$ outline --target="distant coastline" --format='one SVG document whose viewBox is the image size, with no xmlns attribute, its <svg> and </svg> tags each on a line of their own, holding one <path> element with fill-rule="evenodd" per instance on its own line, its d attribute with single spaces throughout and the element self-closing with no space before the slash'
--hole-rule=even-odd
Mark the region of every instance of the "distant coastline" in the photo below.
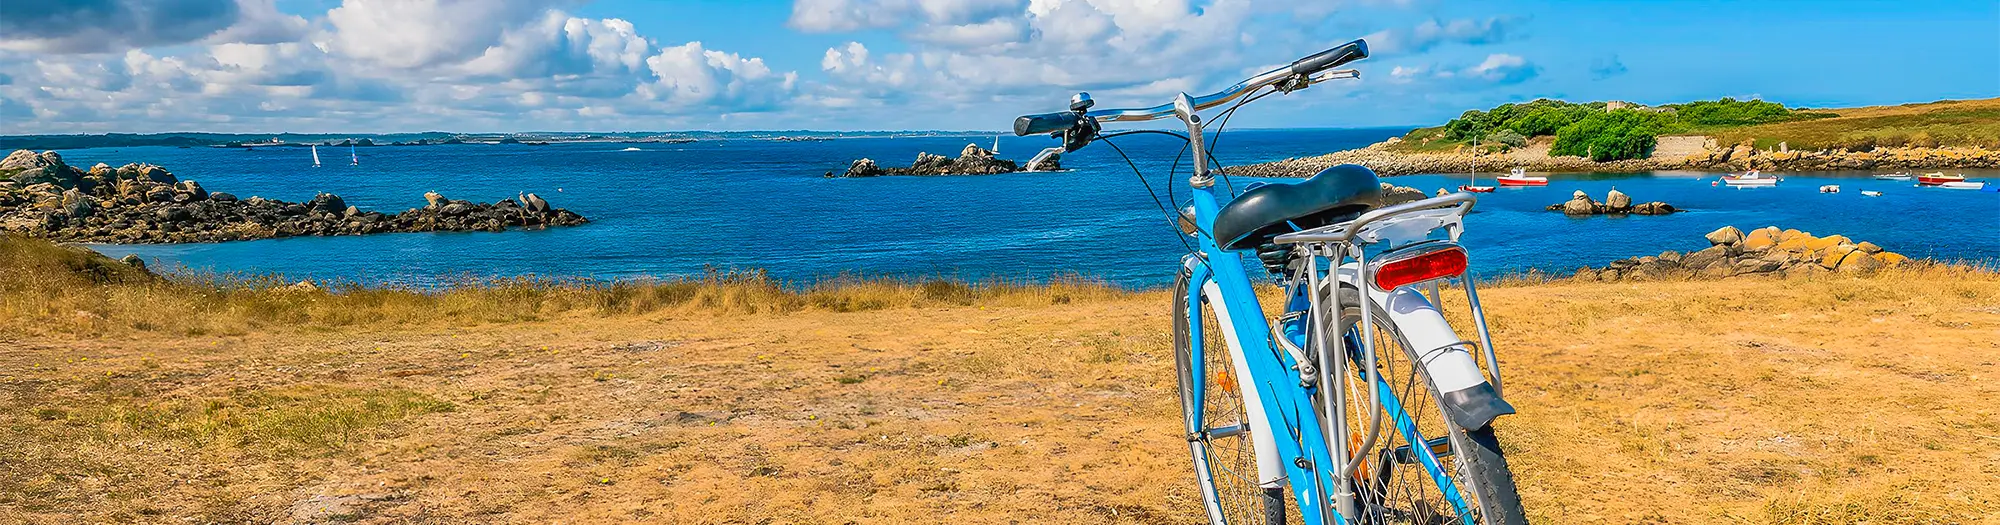
<svg viewBox="0 0 2000 525">
<path fill-rule="evenodd" d="M 1650 107 L 1621 102 L 1577 104 L 1551 100 L 1504 105 L 1489 111 L 1469 111 L 1445 125 L 1420 129 L 1366 147 L 1229 168 L 1230 173 L 1254 176 L 1305 177 L 1335 164 L 1361 164 L 1385 175 L 1440 173 L 1504 172 L 1517 167 L 1531 172 L 1633 172 L 1683 170 L 1772 171 L 2000 169 L 2000 98 L 1822 110 L 1792 109 L 1768 102 L 1727 99 Z"/>
<path fill-rule="evenodd" d="M 21 149 L 44 150 L 63 150 L 116 147 L 305 147 L 318 146 L 340 147 L 419 146 L 469 144 L 517 144 L 534 145 L 572 143 L 685 143 L 706 140 L 752 140 L 797 142 L 869 137 L 991 136 L 1003 132 L 974 130 L 966 131 L 926 130 L 862 131 L 759 130 L 751 131 L 607 132 L 603 133 L 549 132 L 473 133 L 439 132 L 373 134 L 221 133 L 182 132 L 137 134 L 125 133 L 85 134 L 0 135 L 0 152 Z"/>
</svg>

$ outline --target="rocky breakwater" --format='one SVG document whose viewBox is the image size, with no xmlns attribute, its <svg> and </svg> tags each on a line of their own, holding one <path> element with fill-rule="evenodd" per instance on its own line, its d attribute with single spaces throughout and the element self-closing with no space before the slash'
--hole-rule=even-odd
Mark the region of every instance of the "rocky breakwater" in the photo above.
<svg viewBox="0 0 2000 525">
<path fill-rule="evenodd" d="M 1774 226 L 1743 232 L 1732 225 L 1706 234 L 1709 248 L 1683 254 L 1671 251 L 1654 256 L 1637 257 L 1616 261 L 1603 268 L 1582 268 L 1576 273 L 1577 278 L 1610 281 L 1628 279 L 1722 278 L 1751 275 L 1777 276 L 1840 273 L 1864 273 L 1906 264 L 1910 259 L 1869 242 L 1855 240 L 1839 235 L 1820 237 L 1794 229 L 1781 230 Z"/>
<path fill-rule="evenodd" d="M 349 206 L 337 195 L 322 193 L 305 202 L 289 202 L 258 197 L 241 198 L 226 192 L 210 191 L 194 180 L 182 180 L 159 166 L 136 163 L 114 168 L 101 163 L 86 171 L 66 165 L 56 152 L 35 153 L 21 149 L 0 163 L 0 230 L 68 242 L 144 243 L 214 242 L 312 235 L 322 236 L 401 232 L 452 231 L 501 231 L 511 227 L 571 226 L 589 222 L 579 214 L 553 207 L 537 195 L 527 194 L 489 204 L 449 199 L 434 193 L 426 194 L 427 206 L 392 215 Z"/>
<path fill-rule="evenodd" d="M 1572 216 L 1607 215 L 1664 215 L 1683 211 L 1669 204 L 1658 201 L 1634 204 L 1630 196 L 1614 188 L 1609 191 L 1604 202 L 1595 201 L 1584 192 L 1580 190 L 1575 191 L 1571 199 L 1563 203 L 1549 205 L 1545 208 L 1550 211 L 1559 211 Z"/>
<path fill-rule="evenodd" d="M 1014 161 L 996 158 L 992 152 L 973 144 L 968 144 L 956 159 L 921 151 L 910 167 L 881 167 L 871 159 L 865 158 L 854 161 L 844 173 L 827 172 L 825 177 L 928 176 L 959 175 L 984 175 L 1010 173 L 1022 171 L 1021 167 Z M 1052 160 L 1045 163 L 1044 169 L 1053 170 L 1062 169 Z"/>
</svg>

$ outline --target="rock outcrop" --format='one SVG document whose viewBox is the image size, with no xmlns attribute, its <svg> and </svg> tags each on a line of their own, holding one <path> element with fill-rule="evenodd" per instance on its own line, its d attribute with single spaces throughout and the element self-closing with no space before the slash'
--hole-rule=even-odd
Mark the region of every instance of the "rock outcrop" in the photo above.
<svg viewBox="0 0 2000 525">
<path fill-rule="evenodd" d="M 1648 202 L 1634 205 L 1630 197 L 1614 188 L 1609 192 L 1605 201 L 1601 203 L 1591 198 L 1584 192 L 1580 190 L 1575 191 L 1571 199 L 1563 203 L 1550 205 L 1545 208 L 1550 211 L 1559 211 L 1572 216 L 1607 215 L 1663 215 L 1684 211 L 1664 202 Z"/>
<path fill-rule="evenodd" d="M 900 175 L 909 176 L 976 175 L 1009 173 L 1023 171 L 1015 161 L 995 158 L 993 153 L 974 144 L 967 144 L 956 159 L 921 151 L 910 167 L 904 168 L 894 167 L 884 168 L 871 159 L 865 158 L 854 161 L 847 170 L 839 174 L 828 172 L 826 177 L 867 177 Z M 1051 161 L 1043 169 L 1061 169 Z"/>
<path fill-rule="evenodd" d="M 1624 279 L 1722 278 L 1752 275 L 1782 276 L 1836 273 L 1863 273 L 1908 264 L 1909 258 L 1868 242 L 1857 242 L 1840 235 L 1821 237 L 1797 230 L 1781 230 L 1775 226 L 1744 232 L 1731 225 L 1711 232 L 1704 237 L 1711 244 L 1708 248 L 1683 254 L 1670 251 L 1654 256 L 1635 257 L 1612 262 L 1603 268 L 1582 268 L 1577 271 L 1576 278 L 1610 281 Z"/>
<path fill-rule="evenodd" d="M 427 206 L 391 215 L 352 207 L 337 195 L 322 193 L 303 203 L 251 197 L 242 200 L 229 193 L 209 190 L 194 180 L 181 180 L 160 166 L 134 163 L 114 169 L 100 163 L 87 172 L 67 166 L 54 151 L 37 154 L 22 149 L 0 161 L 0 174 L 9 180 L 0 183 L 0 230 L 69 242 L 142 243 L 212 242 L 312 235 L 326 236 L 397 232 L 454 231 L 501 231 L 511 227 L 569 226 L 589 222 L 582 215 L 553 207 L 534 193 L 489 204 L 449 199 L 434 193 L 426 194 Z"/>
</svg>

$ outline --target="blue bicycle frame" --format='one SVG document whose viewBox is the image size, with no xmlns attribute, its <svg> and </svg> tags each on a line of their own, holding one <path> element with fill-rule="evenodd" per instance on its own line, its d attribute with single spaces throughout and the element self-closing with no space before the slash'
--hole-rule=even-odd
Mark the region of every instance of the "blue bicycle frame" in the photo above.
<svg viewBox="0 0 2000 525">
<path fill-rule="evenodd" d="M 1221 249 L 1208 232 L 1212 231 L 1213 219 L 1221 207 L 1213 184 L 1195 191 L 1191 204 L 1200 251 L 1183 260 L 1189 274 L 1187 291 L 1188 319 L 1199 319 L 1211 289 L 1222 303 L 1214 306 L 1226 312 L 1217 321 L 1229 323 L 1233 342 L 1241 348 L 1240 356 L 1249 372 L 1266 420 L 1259 422 L 1271 433 L 1304 522 L 1313 525 L 1348 522 L 1339 512 L 1326 512 L 1339 475 L 1333 453 L 1326 445 L 1325 432 L 1314 409 L 1315 390 L 1302 386 L 1295 371 L 1300 364 L 1270 339 L 1272 332 L 1239 253 Z M 1470 515 L 1469 506 L 1451 481 L 1446 468 L 1427 446 L 1413 446 L 1416 459 L 1461 516 Z M 1378 397 L 1389 421 L 1407 443 L 1427 443 L 1387 382 L 1379 378 Z M 1291 339 L 1294 346 L 1306 347 L 1304 323 L 1311 316 L 1297 316 L 1283 326 L 1283 336 Z M 1312 306 L 1303 288 L 1288 299 L 1287 312 L 1305 312 Z M 1199 410 L 1190 413 L 1188 430 L 1190 434 L 1209 430 Z M 1190 376 L 1197 378 L 1207 377 L 1202 356 L 1190 357 Z M 1190 341 L 1204 341 L 1201 323 L 1190 323 Z M 1194 399 L 1203 399 L 1204 381 L 1191 381 Z M 1358 349 L 1359 340 L 1351 334 L 1344 338 L 1349 349 Z M 1345 352 L 1351 360 L 1361 363 L 1359 352 Z"/>
</svg>

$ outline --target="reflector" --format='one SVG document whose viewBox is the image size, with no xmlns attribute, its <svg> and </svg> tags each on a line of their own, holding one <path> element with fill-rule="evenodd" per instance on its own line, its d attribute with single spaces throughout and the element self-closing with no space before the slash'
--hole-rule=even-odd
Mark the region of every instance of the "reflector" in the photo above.
<svg viewBox="0 0 2000 525">
<path fill-rule="evenodd" d="M 1374 284 L 1381 290 L 1393 290 L 1402 286 L 1434 279 L 1461 275 L 1468 267 L 1467 257 L 1462 248 L 1455 246 L 1443 248 L 1420 252 L 1406 258 L 1396 259 L 1380 264 L 1373 273 Z"/>
</svg>

